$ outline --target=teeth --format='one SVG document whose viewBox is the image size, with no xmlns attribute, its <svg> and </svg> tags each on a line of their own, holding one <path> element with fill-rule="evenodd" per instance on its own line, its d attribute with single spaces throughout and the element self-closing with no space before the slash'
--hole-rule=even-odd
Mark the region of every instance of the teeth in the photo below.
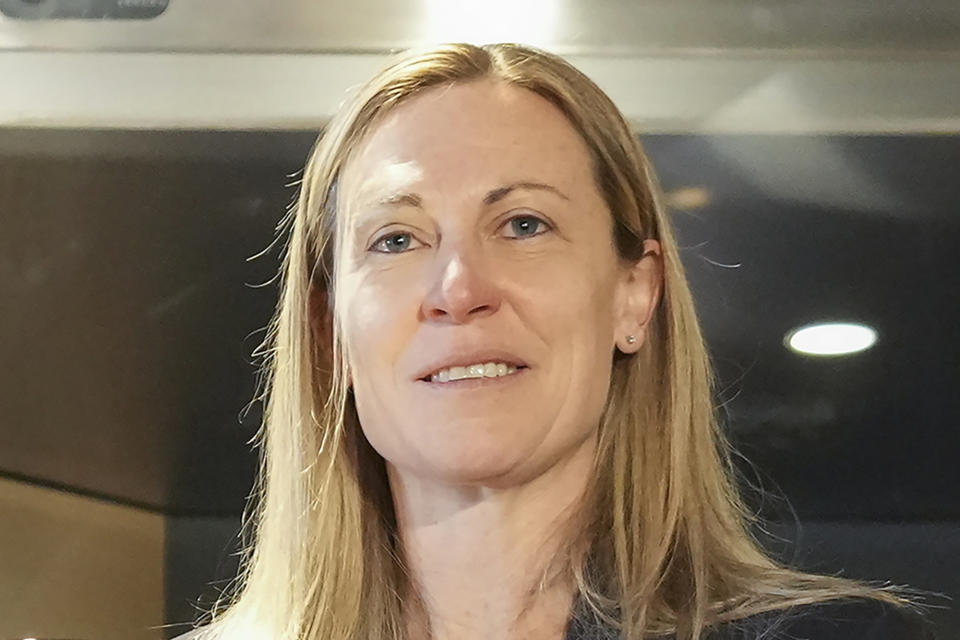
<svg viewBox="0 0 960 640">
<path fill-rule="evenodd" d="M 513 374 L 517 369 L 511 365 L 503 363 L 487 362 L 489 363 L 480 363 L 467 366 L 456 366 L 441 370 L 431 376 L 431 382 L 446 382 L 469 378 L 498 377 Z"/>
</svg>

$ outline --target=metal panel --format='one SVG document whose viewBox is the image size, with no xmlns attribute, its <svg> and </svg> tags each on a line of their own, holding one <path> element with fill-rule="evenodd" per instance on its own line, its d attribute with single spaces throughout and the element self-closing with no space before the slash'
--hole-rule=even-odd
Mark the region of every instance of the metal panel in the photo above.
<svg viewBox="0 0 960 640">
<path fill-rule="evenodd" d="M 511 40 L 541 44 L 563 54 L 641 55 L 670 52 L 764 51 L 902 54 L 953 52 L 960 48 L 960 9 L 954 1 L 902 2 L 883 0 L 866 3 L 854 0 L 789 2 L 717 0 L 546 0 L 466 2 L 450 0 L 353 0 L 349 2 L 318 2 L 311 0 L 172 0 L 163 15 L 148 21 L 35 21 L 0 20 L 0 48 L 87 51 L 383 52 L 432 40 Z"/>
<path fill-rule="evenodd" d="M 16 52 L 0 55 L 0 126 L 162 129 L 289 129 L 320 128 L 349 92 L 386 62 L 382 55 L 133 54 Z M 785 59 L 572 57 L 568 58 L 608 92 L 628 118 L 643 132 L 892 132 L 950 132 L 960 130 L 960 60 L 870 59 Z"/>
<path fill-rule="evenodd" d="M 485 2 L 356 0 L 350 3 L 175 0 L 160 17 L 149 21 L 73 20 L 28 21 L 0 18 L 0 127 L 279 129 L 320 128 L 349 91 L 385 63 L 387 51 L 436 40 L 512 40 L 541 45 L 564 55 L 599 83 L 643 132 L 735 132 L 938 133 L 960 131 L 960 6 L 955 2 L 751 2 L 676 0 L 670 2 L 592 1 Z"/>
</svg>

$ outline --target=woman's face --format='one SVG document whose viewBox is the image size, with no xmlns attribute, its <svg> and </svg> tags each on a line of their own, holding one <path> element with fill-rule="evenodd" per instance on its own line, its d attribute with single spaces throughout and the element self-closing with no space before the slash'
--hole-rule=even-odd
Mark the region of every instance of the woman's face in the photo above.
<svg viewBox="0 0 960 640">
<path fill-rule="evenodd" d="M 341 175 L 339 279 L 337 295 L 357 411 L 366 438 L 395 470 L 452 485 L 505 486 L 530 480 L 592 443 L 609 389 L 613 351 L 617 344 L 636 351 L 642 341 L 642 326 L 658 294 L 657 255 L 633 269 L 618 264 L 612 239 L 612 217 L 594 182 L 588 148 L 557 107 L 531 91 L 483 80 L 428 91 L 392 111 L 357 148 Z M 420 380 L 428 371 L 465 359 L 478 364 L 508 360 L 524 362 L 527 368 L 506 377 L 443 383 Z M 502 352 L 504 357 L 478 356 L 484 351 Z M 626 334 L 641 338 L 627 347 Z"/>
</svg>

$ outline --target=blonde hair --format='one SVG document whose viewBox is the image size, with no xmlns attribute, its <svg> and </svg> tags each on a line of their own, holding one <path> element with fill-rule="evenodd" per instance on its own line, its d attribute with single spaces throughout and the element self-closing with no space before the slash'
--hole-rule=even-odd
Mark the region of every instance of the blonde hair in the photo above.
<svg viewBox="0 0 960 640">
<path fill-rule="evenodd" d="M 280 301 L 264 342 L 259 398 L 266 401 L 263 424 L 256 437 L 261 463 L 250 505 L 244 515 L 241 567 L 231 595 L 220 599 L 211 611 L 203 638 L 293 640 L 402 640 L 400 591 L 406 574 L 394 542 L 396 523 L 382 460 L 362 437 L 347 379 L 336 300 L 338 235 L 336 182 L 353 149 L 397 105 L 431 88 L 486 78 L 537 92 L 562 111 L 590 148 L 596 181 L 615 220 L 615 246 L 622 260 L 639 260 L 645 238 L 660 240 L 664 270 L 663 297 L 651 321 L 647 340 L 638 354 L 615 356 L 608 399 L 600 424 L 595 477 L 581 511 L 585 525 L 564 559 L 582 602 L 629 640 L 675 631 L 679 640 L 699 638 L 706 626 L 771 610 L 847 597 L 861 597 L 909 606 L 904 589 L 799 572 L 770 559 L 748 532 L 755 521 L 736 490 L 732 450 L 719 427 L 713 400 L 713 376 L 671 226 L 665 215 L 655 175 L 637 139 L 612 101 L 587 77 L 556 55 L 513 44 L 479 46 L 453 44 L 402 53 L 343 105 L 310 153 L 297 202 L 277 229 L 286 240 Z M 318 344 L 311 330 L 311 291 L 324 291 L 333 320 L 331 344 Z"/>
</svg>

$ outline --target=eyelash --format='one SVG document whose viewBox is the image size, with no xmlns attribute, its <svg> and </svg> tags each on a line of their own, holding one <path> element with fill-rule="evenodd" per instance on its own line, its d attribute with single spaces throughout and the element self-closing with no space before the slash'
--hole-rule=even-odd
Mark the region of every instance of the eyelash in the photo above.
<svg viewBox="0 0 960 640">
<path fill-rule="evenodd" d="M 412 236 L 411 232 L 397 232 L 384 235 L 374 241 L 368 250 L 378 253 L 391 254 L 398 254 L 407 252 L 409 250 L 393 252 L 394 251 L 379 251 L 374 249 L 384 241 L 388 239 L 400 236 Z M 510 218 L 505 221 L 501 227 L 505 226 L 515 220 L 520 219 L 529 219 L 542 224 L 549 230 L 553 228 L 548 222 L 537 216 L 529 214 L 522 214 Z M 511 240 L 519 240 L 536 237 L 543 235 L 546 231 L 540 233 L 524 236 L 507 239 Z"/>
</svg>

